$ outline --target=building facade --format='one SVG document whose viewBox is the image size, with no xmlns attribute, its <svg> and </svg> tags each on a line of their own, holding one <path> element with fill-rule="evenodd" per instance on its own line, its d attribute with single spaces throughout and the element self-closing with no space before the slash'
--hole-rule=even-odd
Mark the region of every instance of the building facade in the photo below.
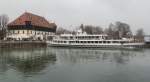
<svg viewBox="0 0 150 82">
<path fill-rule="evenodd" d="M 8 31 L 7 35 L 6 40 L 26 40 L 24 41 L 28 40 L 26 41 L 31 40 L 46 40 L 47 38 L 48 37 L 54 35 L 56 31 L 57 27 L 57 25 L 56 24 L 52 22 L 48 22 L 45 18 L 31 13 L 26 12 L 23 14 L 15 20 L 10 23 L 7 25 L 8 29 Z"/>
</svg>

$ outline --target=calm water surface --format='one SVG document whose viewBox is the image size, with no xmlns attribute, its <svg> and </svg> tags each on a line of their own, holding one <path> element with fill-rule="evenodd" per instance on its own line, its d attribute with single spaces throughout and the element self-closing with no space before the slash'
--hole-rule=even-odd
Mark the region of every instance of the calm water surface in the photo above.
<svg viewBox="0 0 150 82">
<path fill-rule="evenodd" d="M 37 49 L 0 49 L 0 82 L 150 82 L 150 49 L 138 50 L 111 50 L 89 49 L 68 49 L 44 48 L 41 48 Z"/>
</svg>

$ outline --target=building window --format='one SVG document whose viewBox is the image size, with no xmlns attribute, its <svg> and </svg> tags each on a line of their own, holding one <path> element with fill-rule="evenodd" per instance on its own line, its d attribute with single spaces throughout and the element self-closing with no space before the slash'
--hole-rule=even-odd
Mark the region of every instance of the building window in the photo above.
<svg viewBox="0 0 150 82">
<path fill-rule="evenodd" d="M 25 21 L 26 27 L 31 28 L 32 26 L 31 25 L 31 21 Z"/>
<path fill-rule="evenodd" d="M 29 34 L 29 30 L 27 30 L 27 34 Z"/>
<path fill-rule="evenodd" d="M 23 29 L 23 33 L 24 35 L 24 31 Z"/>
</svg>

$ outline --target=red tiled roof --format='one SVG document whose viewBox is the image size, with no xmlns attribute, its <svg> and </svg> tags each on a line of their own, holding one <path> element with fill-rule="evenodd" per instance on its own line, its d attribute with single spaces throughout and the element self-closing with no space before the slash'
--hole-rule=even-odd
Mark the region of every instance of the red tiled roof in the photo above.
<svg viewBox="0 0 150 82">
<path fill-rule="evenodd" d="M 24 14 L 19 17 L 15 20 L 8 24 L 8 26 L 21 25 L 26 25 L 25 22 L 27 21 L 31 21 L 31 25 L 36 26 L 44 27 L 49 28 L 53 28 L 57 25 L 54 23 L 49 23 L 45 18 L 31 13 L 25 12 Z"/>
</svg>

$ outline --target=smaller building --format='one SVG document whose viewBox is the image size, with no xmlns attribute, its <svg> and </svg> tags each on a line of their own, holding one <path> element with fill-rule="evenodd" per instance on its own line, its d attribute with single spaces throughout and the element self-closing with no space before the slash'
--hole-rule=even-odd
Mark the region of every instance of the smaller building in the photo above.
<svg viewBox="0 0 150 82">
<path fill-rule="evenodd" d="M 8 33 L 6 37 L 6 40 L 22 40 L 26 41 L 31 40 L 46 40 L 47 38 L 48 37 L 54 35 L 56 31 L 57 26 L 56 24 L 52 22 L 48 22 L 45 18 L 31 13 L 26 12 L 19 17 L 10 23 L 8 25 Z"/>
<path fill-rule="evenodd" d="M 150 44 L 150 35 L 145 35 L 144 38 L 144 40 L 146 44 Z"/>
</svg>

